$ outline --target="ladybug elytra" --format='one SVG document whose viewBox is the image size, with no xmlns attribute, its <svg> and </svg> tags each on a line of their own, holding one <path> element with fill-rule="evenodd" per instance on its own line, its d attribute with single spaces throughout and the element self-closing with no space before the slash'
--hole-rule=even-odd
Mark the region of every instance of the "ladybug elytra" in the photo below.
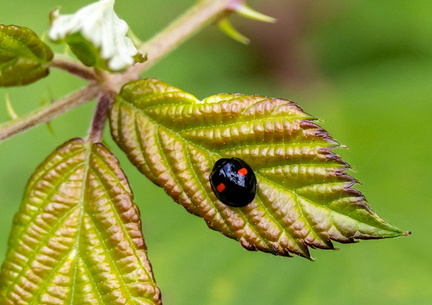
<svg viewBox="0 0 432 305">
<path fill-rule="evenodd" d="M 254 173 L 249 165 L 244 161 L 238 158 L 222 158 L 216 162 L 210 175 L 210 183 L 213 191 L 217 198 L 224 204 L 235 207 L 242 207 L 252 202 L 256 194 L 257 181 Z"/>
</svg>

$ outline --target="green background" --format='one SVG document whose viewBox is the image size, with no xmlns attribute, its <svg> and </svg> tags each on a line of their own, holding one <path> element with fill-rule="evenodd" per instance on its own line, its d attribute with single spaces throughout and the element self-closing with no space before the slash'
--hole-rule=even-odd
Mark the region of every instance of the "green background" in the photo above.
<svg viewBox="0 0 432 305">
<path fill-rule="evenodd" d="M 203 220 L 189 214 L 134 169 L 105 132 L 107 144 L 118 157 L 129 179 L 142 215 L 144 232 L 157 282 L 162 291 L 164 304 L 204 305 L 285 304 L 295 305 L 334 304 L 409 304 L 426 305 L 432 303 L 432 245 L 430 232 L 432 208 L 432 2 L 428 0 L 382 0 L 272 1 L 256 0 L 248 3 L 278 18 L 278 24 L 266 25 L 235 17 L 233 23 L 252 40 L 251 46 L 244 46 L 229 39 L 214 27 L 207 28 L 146 73 L 144 77 L 157 77 L 201 98 L 221 92 L 237 92 L 287 98 L 299 103 L 306 111 L 321 119 L 325 128 L 350 150 L 337 150 L 354 168 L 353 175 L 364 184 L 358 187 L 366 196 L 372 208 L 383 218 L 402 229 L 413 231 L 411 236 L 391 240 L 367 241 L 348 245 L 336 244 L 340 251 L 312 250 L 316 263 L 298 257 L 286 258 L 244 250 L 238 243 L 208 229 Z M 18 208 L 27 179 L 42 160 L 59 145 L 73 137 L 85 137 L 94 106 L 94 101 L 54 120 L 51 125 L 53 134 L 44 124 L 0 144 L 0 261 L 4 258 L 12 217 Z M 116 3 L 118 13 L 142 39 L 147 39 L 191 5 L 194 1 L 165 0 L 125 1 Z M 83 86 L 84 82 L 59 71 L 53 71 L 50 77 L 28 87 L 0 89 L 0 123 L 8 119 L 3 100 L 7 92 L 17 113 L 24 114 L 47 102 Z M 40 0 L 36 1 L 2 0 L 0 4 L 0 23 L 28 26 L 41 35 L 48 29 L 48 12 L 60 4 L 64 13 L 71 13 L 87 1 Z"/>
</svg>

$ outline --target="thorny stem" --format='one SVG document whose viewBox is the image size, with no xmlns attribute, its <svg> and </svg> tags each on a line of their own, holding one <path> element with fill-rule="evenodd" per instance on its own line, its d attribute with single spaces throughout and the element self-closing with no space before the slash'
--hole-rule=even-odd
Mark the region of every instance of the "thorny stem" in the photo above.
<svg viewBox="0 0 432 305">
<path fill-rule="evenodd" d="M 26 115 L 2 124 L 0 126 L 0 141 L 4 140 L 14 135 L 29 129 L 37 125 L 48 122 L 58 116 L 95 98 L 100 90 L 99 86 L 93 83 L 82 89 L 72 94 L 54 102 L 46 106 L 40 108 Z"/>
<path fill-rule="evenodd" d="M 147 70 L 174 49 L 197 32 L 213 22 L 227 10 L 233 2 L 237 2 L 240 0 L 202 0 L 192 7 L 166 28 L 148 42 L 143 44 L 139 47 L 139 51 L 143 53 L 147 53 L 149 60 L 141 64 L 136 64 L 128 69 L 125 73 L 107 75 L 103 79 L 99 79 L 97 75 L 85 67 L 59 59 L 53 61 L 52 66 L 64 70 L 88 80 L 96 80 L 106 83 L 99 84 L 91 83 L 85 88 L 78 91 L 47 106 L 38 109 L 27 115 L 0 125 L 0 141 L 1 141 L 37 125 L 48 122 L 60 115 L 91 100 L 100 94 L 100 100 L 97 106 L 102 108 L 109 107 L 111 97 L 108 99 L 105 95 L 110 92 L 109 96 L 114 93 L 118 92 L 123 85 L 129 81 L 135 79 L 143 72 Z M 89 136 L 90 141 L 100 140 L 102 127 L 99 126 L 100 123 L 104 124 L 107 112 L 102 109 L 105 114 L 99 117 L 99 111 L 97 108 L 93 121 Z"/>
<path fill-rule="evenodd" d="M 141 73 L 147 70 L 161 59 L 172 51 L 197 32 L 212 23 L 228 8 L 234 0 L 206 0 L 204 1 L 199 1 L 196 5 L 192 7 L 176 20 L 174 21 L 150 40 L 139 47 L 140 53 L 147 53 L 149 60 L 141 64 L 136 64 L 129 68 L 127 72 L 120 76 L 119 81 L 124 83 L 137 78 Z"/>
</svg>

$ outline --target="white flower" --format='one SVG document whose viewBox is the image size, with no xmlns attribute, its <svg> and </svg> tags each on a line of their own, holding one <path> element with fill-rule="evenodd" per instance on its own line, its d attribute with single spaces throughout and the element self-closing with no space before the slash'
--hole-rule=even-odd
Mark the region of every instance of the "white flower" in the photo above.
<svg viewBox="0 0 432 305">
<path fill-rule="evenodd" d="M 73 14 L 55 16 L 49 34 L 49 38 L 54 41 L 63 39 L 68 35 L 80 32 L 84 38 L 100 49 L 100 57 L 108 61 L 108 67 L 115 71 L 121 70 L 133 64 L 134 60 L 133 56 L 135 56 L 138 52 L 130 39 L 126 35 L 128 30 L 128 26 L 126 22 L 118 17 L 114 11 L 114 4 L 115 0 L 100 0 L 100 1 L 90 4 L 82 8 Z"/>
</svg>

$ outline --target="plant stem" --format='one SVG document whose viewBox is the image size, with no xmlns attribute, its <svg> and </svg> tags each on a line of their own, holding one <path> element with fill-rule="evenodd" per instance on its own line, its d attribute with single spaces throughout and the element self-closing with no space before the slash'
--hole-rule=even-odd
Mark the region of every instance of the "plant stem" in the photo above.
<svg viewBox="0 0 432 305">
<path fill-rule="evenodd" d="M 69 73 L 90 81 L 96 80 L 96 74 L 95 74 L 93 69 L 89 68 L 86 67 L 79 63 L 75 63 L 65 59 L 61 58 L 61 56 L 56 56 L 52 62 L 51 63 L 51 67 L 52 67 L 69 72 Z"/>
<path fill-rule="evenodd" d="M 92 143 L 98 143 L 102 140 L 103 132 L 108 113 L 108 110 L 113 100 L 113 93 L 108 91 L 104 91 L 100 93 L 94 116 L 93 117 L 90 130 L 88 136 L 88 140 Z"/>
<path fill-rule="evenodd" d="M 150 40 L 142 44 L 139 48 L 140 53 L 147 53 L 148 61 L 140 64 L 136 64 L 128 69 L 126 73 L 119 75 L 115 82 L 124 84 L 129 81 L 136 79 L 142 73 L 147 70 L 197 32 L 212 23 L 216 21 L 219 16 L 229 7 L 233 0 L 206 0 L 199 2 L 174 21 Z"/>
<path fill-rule="evenodd" d="M 51 104 L 42 107 L 26 115 L 2 124 L 0 126 L 0 141 L 4 140 L 14 135 L 40 124 L 49 122 L 54 118 L 95 98 L 100 90 L 99 86 L 95 84 L 91 84 L 86 87 L 62 99 L 55 101 Z"/>
<path fill-rule="evenodd" d="M 200 30 L 216 20 L 220 16 L 229 8 L 231 3 L 238 0 L 202 0 L 192 7 L 160 33 L 139 48 L 140 52 L 148 54 L 149 60 L 141 64 L 136 64 L 129 68 L 125 73 L 121 74 L 120 73 L 107 75 L 103 79 L 99 79 L 96 74 L 83 66 L 69 62 L 61 58 L 57 58 L 52 62 L 53 67 L 59 68 L 88 80 L 95 80 L 105 83 L 98 84 L 92 83 L 85 88 L 57 101 L 50 105 L 42 107 L 26 115 L 2 124 L 0 124 L 0 141 L 1 141 L 37 125 L 48 122 L 63 113 L 93 99 L 102 92 L 107 90 L 116 93 L 126 83 L 137 78 L 140 74 L 148 69 L 190 37 Z M 99 135 L 92 135 L 93 129 L 92 127 L 89 137 L 97 139 Z M 97 121 L 106 121 L 97 117 Z M 94 128 L 99 131 L 99 126 Z"/>
</svg>

